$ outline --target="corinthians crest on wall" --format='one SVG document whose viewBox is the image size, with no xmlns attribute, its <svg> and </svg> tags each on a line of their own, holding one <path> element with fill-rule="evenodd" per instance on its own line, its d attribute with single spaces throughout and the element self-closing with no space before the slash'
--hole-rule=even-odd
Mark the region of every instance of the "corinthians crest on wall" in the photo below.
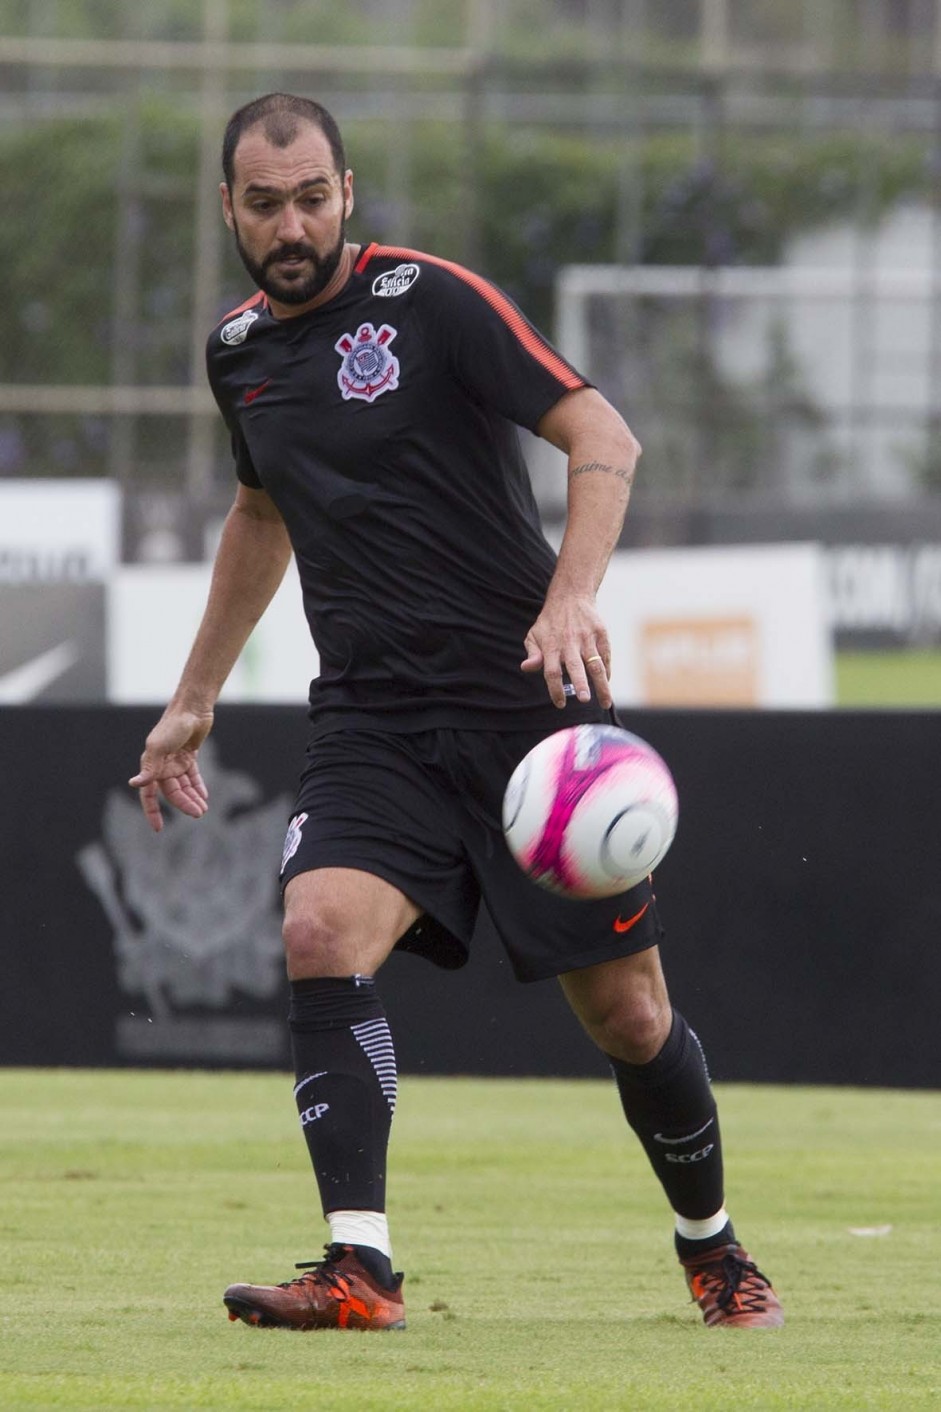
<svg viewBox="0 0 941 1412">
<path fill-rule="evenodd" d="M 285 795 L 263 805 L 260 785 L 247 773 L 223 768 L 212 740 L 201 746 L 200 765 L 210 793 L 210 811 L 198 822 L 167 810 L 163 833 L 154 836 L 133 793 L 115 788 L 106 797 L 99 840 L 81 848 L 75 859 L 86 883 L 97 897 L 111 927 L 118 983 L 127 999 L 126 1011 L 117 1018 L 115 1040 L 118 1053 L 130 1060 L 279 1062 L 285 1057 L 286 1031 L 283 1017 L 264 1013 L 285 985 L 277 866 L 291 799 Z"/>
</svg>

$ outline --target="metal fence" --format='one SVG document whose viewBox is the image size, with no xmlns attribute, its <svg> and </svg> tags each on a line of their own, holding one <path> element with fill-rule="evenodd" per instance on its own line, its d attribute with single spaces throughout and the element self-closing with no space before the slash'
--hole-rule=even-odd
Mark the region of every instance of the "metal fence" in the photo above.
<svg viewBox="0 0 941 1412">
<path fill-rule="evenodd" d="M 617 404 L 628 407 L 644 434 L 645 450 L 661 495 L 681 504 L 714 504 L 734 496 L 741 505 L 854 506 L 861 500 L 895 505 L 941 489 L 941 288 L 935 270 L 913 263 L 881 269 L 851 258 L 837 268 L 782 266 L 771 268 L 569 267 L 559 275 L 559 341 L 573 361 Z"/>
</svg>

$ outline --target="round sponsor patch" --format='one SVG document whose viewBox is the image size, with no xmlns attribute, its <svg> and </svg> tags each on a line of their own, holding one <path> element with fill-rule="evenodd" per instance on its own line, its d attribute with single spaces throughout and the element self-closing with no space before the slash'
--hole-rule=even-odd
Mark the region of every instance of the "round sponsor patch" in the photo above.
<svg viewBox="0 0 941 1412">
<path fill-rule="evenodd" d="M 396 297 L 404 293 L 413 285 L 420 275 L 420 269 L 415 263 L 406 263 L 398 266 L 393 270 L 377 276 L 372 285 L 372 292 L 376 297 L 387 298 Z"/>
<path fill-rule="evenodd" d="M 223 342 L 230 346 L 241 344 L 245 339 L 252 324 L 260 317 L 256 311 L 248 309 L 236 318 L 225 324 L 221 330 L 220 335 Z"/>
</svg>

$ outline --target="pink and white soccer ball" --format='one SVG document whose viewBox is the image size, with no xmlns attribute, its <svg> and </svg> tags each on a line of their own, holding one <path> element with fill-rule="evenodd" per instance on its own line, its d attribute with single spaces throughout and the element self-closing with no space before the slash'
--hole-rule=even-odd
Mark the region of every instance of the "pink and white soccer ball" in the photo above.
<svg viewBox="0 0 941 1412">
<path fill-rule="evenodd" d="M 640 883 L 663 860 L 674 838 L 678 817 L 678 799 L 672 775 L 661 756 L 642 738 L 614 726 L 584 724 L 559 730 L 541 741 L 516 767 L 507 785 L 503 805 L 503 826 L 507 843 L 518 864 L 533 881 L 551 891 L 573 898 L 611 897 Z"/>
</svg>

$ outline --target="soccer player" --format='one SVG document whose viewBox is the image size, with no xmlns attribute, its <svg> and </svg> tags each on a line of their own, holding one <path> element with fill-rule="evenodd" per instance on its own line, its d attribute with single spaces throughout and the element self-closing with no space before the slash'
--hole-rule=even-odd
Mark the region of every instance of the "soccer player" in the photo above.
<svg viewBox="0 0 941 1412">
<path fill-rule="evenodd" d="M 354 188 L 337 124 L 320 105 L 295 95 L 267 94 L 235 112 L 223 143 L 222 213 L 258 292 L 223 318 L 208 340 L 208 377 L 231 436 L 238 486 L 216 556 L 207 607 L 177 689 L 147 741 L 133 785 L 154 830 L 162 828 L 160 798 L 196 819 L 209 807 L 197 760 L 220 689 L 294 555 L 321 668 L 310 688 L 311 739 L 287 833 L 281 872 L 296 1102 L 331 1237 L 324 1256 L 281 1285 L 234 1284 L 223 1295 L 231 1316 L 262 1327 L 387 1329 L 404 1327 L 402 1276 L 394 1272 L 385 1208 L 386 1152 L 396 1097 L 395 1051 L 374 977 L 395 946 L 450 968 L 464 963 L 481 899 L 487 903 L 518 980 L 555 976 L 584 1029 L 610 1062 L 623 1107 L 675 1212 L 675 1248 L 707 1325 L 775 1326 L 783 1319 L 773 1288 L 737 1241 L 724 1206 L 722 1155 L 716 1107 L 698 1038 L 670 1004 L 659 957 L 660 924 L 649 881 L 614 899 L 578 902 L 552 896 L 527 879 L 509 856 L 500 828 L 502 792 L 514 766 L 539 739 L 564 725 L 612 721 L 609 642 L 594 599 L 620 532 L 640 447 L 618 413 L 554 350 L 505 295 L 483 278 L 441 257 L 346 239 Z M 557 558 L 543 539 L 518 440 L 517 424 L 533 429 L 568 456 L 568 516 Z"/>
</svg>

